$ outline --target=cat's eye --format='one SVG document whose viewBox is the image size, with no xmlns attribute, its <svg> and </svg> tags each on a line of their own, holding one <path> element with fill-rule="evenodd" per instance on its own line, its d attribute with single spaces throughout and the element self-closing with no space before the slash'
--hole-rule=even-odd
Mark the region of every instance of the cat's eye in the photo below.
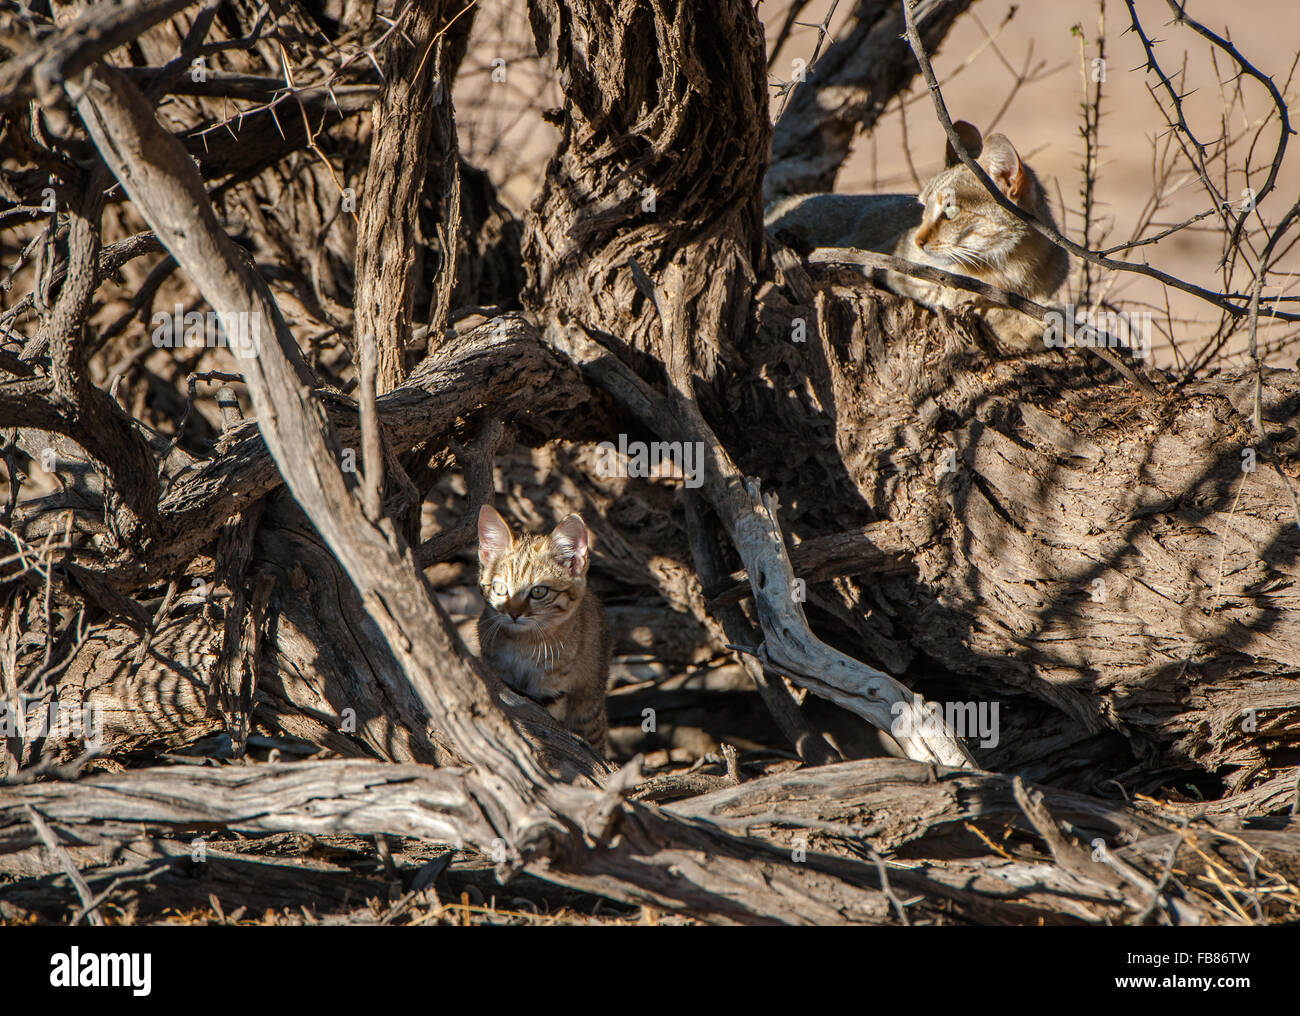
<svg viewBox="0 0 1300 1016">
<path fill-rule="evenodd" d="M 492 581 L 491 590 L 494 595 L 500 596 L 504 596 L 508 594 L 508 587 L 504 581 L 498 579 Z"/>
<path fill-rule="evenodd" d="M 955 219 L 960 211 L 959 207 L 954 203 L 947 203 L 943 209 L 943 214 L 950 220 Z"/>
<path fill-rule="evenodd" d="M 542 585 L 537 585 L 532 588 L 529 595 L 533 600 L 540 600 L 546 597 L 550 592 L 549 587 Z"/>
</svg>

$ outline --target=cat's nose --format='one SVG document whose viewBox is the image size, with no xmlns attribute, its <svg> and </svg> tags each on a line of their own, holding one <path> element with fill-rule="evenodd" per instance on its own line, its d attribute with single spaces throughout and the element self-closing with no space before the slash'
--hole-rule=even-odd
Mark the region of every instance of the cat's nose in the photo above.
<svg viewBox="0 0 1300 1016">
<path fill-rule="evenodd" d="M 522 611 L 513 610 L 512 608 L 507 611 L 509 615 L 513 621 L 518 619 Z"/>
</svg>

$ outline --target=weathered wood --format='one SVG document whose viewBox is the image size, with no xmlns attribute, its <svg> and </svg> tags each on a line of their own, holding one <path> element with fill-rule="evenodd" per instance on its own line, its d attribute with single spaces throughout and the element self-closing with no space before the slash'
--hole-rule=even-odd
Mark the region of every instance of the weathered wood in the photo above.
<svg viewBox="0 0 1300 1016">
<path fill-rule="evenodd" d="M 662 843 L 658 849 L 682 866 L 674 880 L 647 882 L 639 901 L 692 913 L 711 906 L 714 919 L 759 919 L 767 890 L 753 878 L 726 886 L 739 871 L 717 826 L 746 836 L 748 865 L 794 894 L 799 910 L 781 909 L 781 919 L 880 922 L 894 919 L 883 893 L 850 888 L 841 879 L 877 884 L 877 868 L 856 861 L 864 845 L 888 857 L 907 857 L 906 863 L 889 865 L 889 883 L 906 896 L 912 921 L 981 920 L 1015 924 L 1048 920 L 1119 921 L 1159 914 L 1184 923 L 1244 923 L 1235 911 L 1253 907 L 1257 887 L 1270 915 L 1294 914 L 1300 905 L 1293 883 L 1300 874 L 1300 836 L 1294 828 L 1262 830 L 1224 819 L 1188 821 L 1153 805 L 1138 806 L 1049 790 L 1031 791 L 1013 778 L 882 759 L 819 768 L 730 786 L 662 809 L 639 806 L 637 822 L 619 826 L 638 854 L 650 847 L 643 839 L 672 814 L 689 823 L 693 844 Z M 0 870 L 31 869 L 40 837 L 24 816 L 34 807 L 59 835 L 75 839 L 82 849 L 139 839 L 142 828 L 154 836 L 213 827 L 254 835 L 288 830 L 318 836 L 390 834 L 482 848 L 498 834 L 481 805 L 493 793 L 474 772 L 356 761 L 218 768 L 174 767 L 92 777 L 75 784 L 40 784 L 0 790 Z M 544 874 L 566 885 L 614 890 L 623 849 L 610 845 L 584 877 L 553 867 Z M 820 901 L 801 895 L 774 860 L 803 844 L 805 886 L 830 893 Z M 1048 819 L 1061 827 L 1047 835 L 1059 850 L 1083 851 L 1084 867 L 1071 871 L 1042 847 L 1025 848 Z M 1181 877 L 1154 897 L 1140 889 L 1158 875 L 1172 845 Z M 722 852 L 714 857 L 695 852 L 710 842 Z M 727 905 L 714 893 L 733 893 Z"/>
<path fill-rule="evenodd" d="M 441 148 L 454 134 L 454 125 L 437 131 L 439 147 L 429 152 L 436 119 L 450 117 L 452 83 L 457 63 L 447 54 L 456 42 L 461 56 L 475 12 L 460 0 L 414 0 L 404 12 L 402 31 L 391 36 L 384 55 L 388 70 L 383 90 L 374 105 L 371 155 L 359 217 L 356 275 L 355 329 L 362 356 L 374 356 L 379 395 L 398 387 L 406 373 L 405 352 L 410 339 L 416 282 L 418 207 L 430 160 L 449 160 L 454 170 L 457 153 Z M 448 294 L 455 279 L 454 238 L 441 268 Z M 446 305 L 432 324 L 439 331 L 446 323 Z"/>
<path fill-rule="evenodd" d="M 771 134 L 761 28 L 750 2 L 730 0 L 702 7 L 686 4 L 661 7 L 630 0 L 606 2 L 531 0 L 531 18 L 540 51 L 554 51 L 566 93 L 562 140 L 532 211 L 522 253 L 530 278 L 523 300 L 543 325 L 557 317 L 615 339 L 626 349 L 662 363 L 660 321 L 639 293 L 632 264 L 656 276 L 670 264 L 687 266 L 693 289 L 684 312 L 692 366 L 703 378 L 712 379 L 735 337 L 732 327 L 748 314 L 761 239 L 761 182 Z M 700 47 L 706 39 L 729 40 L 704 56 Z"/>
<path fill-rule="evenodd" d="M 817 193 L 832 191 L 840 167 L 847 158 L 853 141 L 872 128 L 891 100 L 905 89 L 918 70 L 904 36 L 905 23 L 898 0 L 857 0 L 848 23 L 840 29 L 802 82 L 795 84 L 772 136 L 772 162 L 763 182 L 765 202 L 787 194 Z M 922 0 L 914 12 L 927 52 L 935 53 L 952 24 L 969 5 L 969 0 Z M 787 77 L 786 69 L 775 68 L 782 79 Z"/>
<path fill-rule="evenodd" d="M 824 581 L 839 576 L 865 575 L 886 576 L 906 575 L 912 572 L 896 527 L 890 521 L 870 524 L 853 531 L 811 538 L 788 549 L 790 561 L 795 575 L 809 583 Z M 748 577 L 742 572 L 736 572 L 704 591 L 711 607 L 737 602 L 749 594 Z"/>
<path fill-rule="evenodd" d="M 293 340 L 265 286 L 216 223 L 196 170 L 175 141 L 162 131 L 138 92 L 118 73 L 99 66 L 86 74 L 73 96 L 97 146 L 139 210 L 209 302 L 228 322 L 255 315 L 266 323 L 266 337 L 245 367 L 261 430 L 287 484 L 350 577 L 431 720 L 449 760 L 473 763 L 473 809 L 454 796 L 440 799 L 447 811 L 434 821 L 445 833 L 487 846 L 480 831 L 485 823 L 506 846 L 506 868 L 523 867 L 563 884 L 593 888 L 627 901 L 701 910 L 720 920 L 804 921 L 862 919 L 879 908 L 868 891 L 775 853 L 759 863 L 764 887 L 753 888 L 753 845 L 621 800 L 619 780 L 602 792 L 557 784 L 499 703 L 513 694 L 478 661 L 469 658 L 444 612 L 431 600 L 400 534 L 368 519 L 337 467 L 337 435 L 291 356 Z M 698 881 L 680 877 L 685 863 L 701 874 Z M 563 743 L 577 739 L 557 727 L 551 736 Z M 602 769 L 593 757 L 586 775 L 594 781 Z M 480 807 L 491 814 L 491 822 L 478 818 Z M 618 830 L 617 842 L 602 846 Z"/>
<path fill-rule="evenodd" d="M 139 0 L 133 3 L 86 9 L 77 19 L 71 19 L 47 41 L 24 52 L 19 59 L 6 62 L 0 74 L 0 106 L 7 106 L 15 101 L 35 96 L 48 105 L 65 77 L 72 77 L 112 50 L 133 40 L 153 25 L 192 5 L 196 0 Z"/>
<path fill-rule="evenodd" d="M 485 175 L 457 154 L 450 102 L 430 107 L 431 83 L 451 80 L 474 6 L 420 0 L 388 36 L 382 81 L 366 57 L 389 29 L 365 0 L 343 8 L 344 36 L 302 4 L 268 13 L 257 0 L 231 0 L 163 23 L 171 3 L 59 13 L 0 73 L 18 171 L 4 177 L 18 198 L 36 283 L 3 317 L 6 329 L 37 319 L 20 355 L 0 354 L 0 422 L 12 488 L 0 623 L 0 692 L 9 705 L 29 686 L 71 715 L 103 710 L 97 774 L 74 782 L 86 744 L 76 733 L 4 739 L 0 770 L 23 785 L 0 790 L 0 871 L 19 879 L 0 914 L 97 920 L 110 903 L 155 916 L 160 893 L 202 907 L 184 852 L 196 829 L 230 831 L 204 876 L 232 906 L 293 904 L 295 875 L 336 921 L 394 918 L 413 896 L 367 918 L 350 894 L 394 898 L 389 884 L 310 857 L 270 861 L 241 835 L 372 837 L 391 876 L 386 835 L 445 856 L 447 842 L 494 855 L 496 872 L 718 923 L 1258 923 L 1296 919 L 1297 847 L 1294 813 L 1297 508 L 1300 389 L 1284 371 L 1264 375 L 1265 443 L 1250 443 L 1250 379 L 1226 374 L 1180 385 L 1128 363 L 1123 383 L 1073 350 L 1003 357 L 973 317 L 936 316 L 765 241 L 760 189 L 829 187 L 851 140 L 912 77 L 895 5 L 866 0 L 770 131 L 761 26 L 752 5 L 532 0 L 532 29 L 559 69 L 561 138 L 527 222 L 515 222 Z M 726 771 L 612 769 L 473 660 L 422 573 L 431 561 L 458 618 L 471 612 L 473 507 L 494 496 L 532 527 L 559 510 L 583 510 L 595 537 L 594 582 L 626 625 L 616 702 L 626 743 L 672 761 L 687 737 L 726 758 Z M 231 322 L 258 321 L 261 347 L 232 360 L 253 395 L 249 422 L 191 416 L 195 377 L 238 383 L 208 352 L 107 351 L 167 279 Z M 1019 777 L 978 773 L 953 729 L 899 737 L 910 754 L 963 768 L 890 760 L 818 766 L 866 750 L 860 717 L 887 733 L 916 690 L 931 701 L 1001 706 L 991 743 L 969 745 L 982 764 Z M 704 469 L 685 486 L 605 475 L 596 444 L 632 431 L 700 445 Z M 407 377 L 389 370 L 372 400 L 372 356 L 360 374 L 366 456 L 357 423 L 357 354 L 378 334 L 392 361 L 423 343 L 428 358 Z M 57 445 L 66 488 L 23 502 L 23 461 Z M 107 275 L 120 269 L 141 289 L 107 331 L 89 321 Z M 914 8 L 932 48 L 966 4 L 922 2 Z M 294 763 L 180 766 L 182 761 L 236 754 L 339 755 Z M 694 730 L 635 741 L 646 704 Z M 421 545 L 421 500 L 437 482 L 439 531 Z M 221 54 L 222 70 L 199 82 L 184 73 L 197 53 Z M 349 186 L 366 196 L 360 237 L 343 205 Z M 45 182 L 57 182 L 57 213 L 39 207 Z M 127 772 L 152 753 L 177 765 Z M 1127 803 L 1140 791 L 1189 804 Z M 830 252 L 838 260 L 883 264 L 879 256 Z M 230 99 L 265 104 L 231 118 Z"/>
<path fill-rule="evenodd" d="M 888 521 L 916 571 L 855 584 L 850 600 L 887 624 L 857 631 L 868 653 L 931 661 L 960 676 L 970 698 L 998 701 L 1011 687 L 1065 714 L 1067 733 L 1047 760 L 1030 741 L 1008 741 L 979 758 L 1001 769 L 1033 760 L 1040 778 L 1071 765 L 1071 748 L 1102 732 L 1115 732 L 1132 753 L 1090 763 L 1080 785 L 1099 788 L 1112 777 L 1144 793 L 1159 785 L 1161 771 L 1194 768 L 1225 774 L 1234 791 L 1294 766 L 1278 751 L 1300 722 L 1294 677 L 1300 654 L 1300 622 L 1294 577 L 1300 534 L 1288 482 L 1277 472 L 1300 457 L 1296 434 L 1300 394 L 1291 372 L 1268 371 L 1264 413 L 1278 457 L 1250 472 L 1249 379 L 1230 374 L 1177 387 L 1151 371 L 1157 404 L 1070 349 L 997 359 L 980 350 L 977 337 L 862 284 L 835 275 L 818 277 L 815 305 L 786 313 L 806 313 L 810 323 L 806 347 L 774 338 L 751 349 L 753 419 L 765 419 L 763 435 L 805 427 L 813 460 L 841 464 L 833 501 L 853 496 L 872 517 Z M 797 537 L 817 538 L 842 517 L 818 510 L 828 493 L 805 469 L 783 473 L 782 501 L 808 507 L 785 520 Z M 759 376 L 793 360 L 821 394 L 822 408 L 802 407 Z M 833 448 L 810 424 L 824 414 L 836 421 Z"/>
<path fill-rule="evenodd" d="M 555 327 L 548 337 L 577 363 L 593 383 L 603 387 L 646 427 L 654 428 L 665 440 L 696 443 L 704 451 L 703 488 L 747 567 L 765 638 L 761 658 L 779 672 L 819 695 L 855 713 L 884 732 L 892 732 L 900 710 L 910 714 L 914 708 L 912 692 L 888 675 L 827 646 L 813 635 L 794 592 L 794 579 L 779 528 L 770 518 L 775 509 L 744 479 L 691 400 L 666 401 L 593 341 L 570 329 Z M 897 738 L 912 756 L 957 765 L 970 763 L 969 752 L 947 729 L 930 733 L 917 724 Z M 681 358 L 676 368 L 670 365 L 669 372 L 681 392 Z M 665 330 L 671 333 L 681 326 L 680 320 Z"/>
<path fill-rule="evenodd" d="M 404 452 L 423 442 L 452 438 L 459 421 L 487 408 L 504 417 L 517 416 L 545 430 L 547 413 L 559 412 L 583 398 L 583 389 L 574 372 L 537 341 L 537 332 L 524 318 L 507 315 L 467 330 L 455 344 L 439 350 L 413 370 L 402 388 L 379 399 L 377 405 L 388 442 L 396 452 Z M 107 579 L 126 590 L 183 566 L 216 537 L 225 519 L 246 509 L 284 482 L 254 421 L 248 421 L 223 435 L 213 455 L 178 474 L 158 504 L 158 535 L 146 561 L 132 556 L 106 563 Z M 327 392 L 327 410 L 345 448 L 359 449 L 358 415 L 353 401 Z M 29 509 L 17 515 L 21 527 L 34 523 L 40 514 Z"/>
</svg>

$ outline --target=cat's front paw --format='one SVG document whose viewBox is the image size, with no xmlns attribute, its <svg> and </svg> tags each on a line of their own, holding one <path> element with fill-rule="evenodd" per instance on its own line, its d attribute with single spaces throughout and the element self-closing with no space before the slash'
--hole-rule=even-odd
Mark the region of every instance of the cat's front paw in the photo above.
<svg viewBox="0 0 1300 1016">
<path fill-rule="evenodd" d="M 985 312 L 984 319 L 1001 345 L 1019 350 L 1030 351 L 1040 350 L 1046 348 L 1044 323 L 1037 319 L 1009 308 L 995 307 Z"/>
</svg>

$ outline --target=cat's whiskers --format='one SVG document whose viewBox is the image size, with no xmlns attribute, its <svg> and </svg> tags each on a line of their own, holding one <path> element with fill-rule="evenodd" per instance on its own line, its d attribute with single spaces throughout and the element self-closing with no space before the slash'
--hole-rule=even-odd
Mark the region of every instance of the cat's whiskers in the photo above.
<svg viewBox="0 0 1300 1016">
<path fill-rule="evenodd" d="M 978 269 L 996 270 L 1002 267 L 1003 257 L 994 258 L 965 244 L 954 244 L 943 249 L 942 253 L 963 266 Z"/>
<path fill-rule="evenodd" d="M 544 669 L 550 669 L 558 667 L 561 658 L 566 652 L 566 644 L 562 638 L 542 631 L 539 625 L 534 624 L 531 630 L 541 632 L 536 638 L 525 640 L 527 655 L 536 663 Z"/>
</svg>

